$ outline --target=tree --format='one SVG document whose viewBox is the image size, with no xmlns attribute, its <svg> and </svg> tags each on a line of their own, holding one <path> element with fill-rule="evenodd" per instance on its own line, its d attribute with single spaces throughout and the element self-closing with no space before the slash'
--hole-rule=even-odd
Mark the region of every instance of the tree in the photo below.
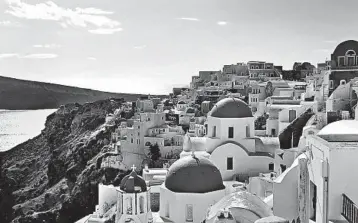
<svg viewBox="0 0 358 223">
<path fill-rule="evenodd" d="M 265 89 L 266 97 L 271 97 L 273 94 L 274 89 L 272 84 L 273 83 L 269 81 L 267 84 Z"/>
<path fill-rule="evenodd" d="M 258 130 L 265 130 L 266 128 L 266 121 L 268 117 L 268 116 L 265 112 L 262 116 L 258 117 L 255 121 L 255 129 Z"/>
<path fill-rule="evenodd" d="M 160 149 L 157 143 L 153 144 L 155 145 L 151 144 L 149 147 L 151 160 L 153 161 L 157 161 L 161 156 Z"/>
</svg>

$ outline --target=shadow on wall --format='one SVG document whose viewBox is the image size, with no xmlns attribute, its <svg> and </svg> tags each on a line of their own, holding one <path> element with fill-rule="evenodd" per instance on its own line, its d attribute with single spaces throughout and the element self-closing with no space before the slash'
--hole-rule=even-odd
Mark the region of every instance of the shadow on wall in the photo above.
<svg viewBox="0 0 358 223">
<path fill-rule="evenodd" d="M 298 146 L 300 138 L 302 134 L 303 128 L 306 124 L 309 119 L 314 115 L 314 113 L 311 109 L 306 110 L 301 116 L 296 119 L 279 135 L 280 144 L 280 148 L 283 149 L 287 149 Z"/>
</svg>

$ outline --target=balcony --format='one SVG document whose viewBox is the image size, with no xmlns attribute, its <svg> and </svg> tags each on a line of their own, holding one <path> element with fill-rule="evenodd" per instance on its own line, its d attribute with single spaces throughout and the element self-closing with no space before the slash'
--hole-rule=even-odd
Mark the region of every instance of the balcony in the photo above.
<svg viewBox="0 0 358 223">
<path fill-rule="evenodd" d="M 358 66 L 338 66 L 336 67 L 332 67 L 331 69 L 332 71 L 339 70 L 358 70 Z"/>
<path fill-rule="evenodd" d="M 342 194 L 343 201 L 342 208 L 342 213 L 341 213 L 349 223 L 358 223 L 358 209 L 357 205 L 344 194 Z"/>
</svg>

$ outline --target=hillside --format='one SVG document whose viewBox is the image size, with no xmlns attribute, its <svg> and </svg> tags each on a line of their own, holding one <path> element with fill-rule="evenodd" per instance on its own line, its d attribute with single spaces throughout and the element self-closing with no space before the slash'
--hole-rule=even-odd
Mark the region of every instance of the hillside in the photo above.
<svg viewBox="0 0 358 223">
<path fill-rule="evenodd" d="M 59 107 L 62 105 L 76 102 L 82 104 L 88 102 L 90 102 L 112 98 L 122 98 L 126 101 L 133 101 L 142 95 L 138 94 L 116 93 L 105 92 L 75 87 L 33 81 L 23 80 L 0 76 L 0 109 L 10 109 L 12 110 L 16 109 L 20 110 L 31 109 L 54 109 Z"/>
<path fill-rule="evenodd" d="M 105 123 L 106 114 L 111 113 L 121 105 L 122 100 L 102 100 L 82 105 L 72 105 L 73 110 L 67 113 L 62 112 L 56 112 L 47 117 L 45 128 L 40 135 L 8 151 L 0 153 L 0 218 L 2 223 L 10 222 L 15 223 L 56 222 L 71 223 L 93 212 L 98 201 L 98 183 L 118 184 L 126 173 L 115 169 L 101 167 L 102 158 L 108 154 L 108 146 L 111 134 L 118 126 L 120 122 L 115 121 L 110 124 Z"/>
</svg>

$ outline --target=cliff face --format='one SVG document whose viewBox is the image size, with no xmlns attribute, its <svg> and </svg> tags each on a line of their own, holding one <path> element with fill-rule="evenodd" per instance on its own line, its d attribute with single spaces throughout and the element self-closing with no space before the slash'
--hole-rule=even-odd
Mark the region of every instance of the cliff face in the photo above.
<svg viewBox="0 0 358 223">
<path fill-rule="evenodd" d="M 109 142 L 110 136 L 116 125 L 109 125 L 105 124 L 106 113 L 111 113 L 120 106 L 120 101 L 103 100 L 83 105 L 76 104 L 66 113 L 59 111 L 48 116 L 44 129 L 40 135 L 0 155 L 0 218 L 2 222 L 74 222 L 84 216 L 93 212 L 98 200 L 98 183 L 111 183 L 118 182 L 126 173 L 113 169 L 101 169 L 97 162 L 101 160 L 101 157 L 106 155 L 106 148 Z"/>
<path fill-rule="evenodd" d="M 138 94 L 112 93 L 80 88 L 33 81 L 22 80 L 0 76 L 0 109 L 18 109 L 16 110 L 24 109 L 54 109 L 66 104 L 73 103 L 80 103 L 93 102 L 98 100 L 102 100 L 110 98 L 122 98 L 127 101 L 133 101 L 142 95 Z"/>
</svg>

